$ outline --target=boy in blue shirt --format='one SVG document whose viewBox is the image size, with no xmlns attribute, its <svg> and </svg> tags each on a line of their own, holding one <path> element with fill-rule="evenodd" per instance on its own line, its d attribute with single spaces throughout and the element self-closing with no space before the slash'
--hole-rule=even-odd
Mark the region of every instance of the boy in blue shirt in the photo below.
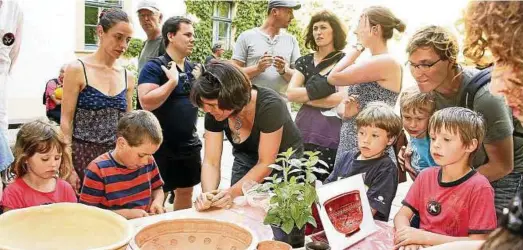
<svg viewBox="0 0 523 250">
<path fill-rule="evenodd" d="M 388 221 L 391 205 L 396 193 L 398 182 L 398 169 L 385 150 L 393 144 L 402 129 L 401 118 L 394 112 L 393 108 L 382 102 L 371 102 L 357 115 L 356 120 L 358 145 L 358 149 L 357 153 L 345 152 L 335 164 L 333 171 L 324 183 L 329 183 L 339 179 L 363 173 L 364 175 L 364 183 L 368 188 L 366 193 L 370 204 L 374 219 Z"/>
<path fill-rule="evenodd" d="M 399 160 L 399 164 L 402 169 L 407 171 L 413 180 L 414 180 L 420 171 L 429 167 L 436 166 L 436 164 L 430 153 L 430 139 L 427 131 L 429 120 L 435 110 L 435 102 L 431 93 L 421 93 L 417 87 L 413 87 L 405 90 L 400 96 L 400 110 L 404 129 L 408 134 L 410 139 L 408 147 L 403 147 L 400 151 L 398 156 Z"/>
</svg>

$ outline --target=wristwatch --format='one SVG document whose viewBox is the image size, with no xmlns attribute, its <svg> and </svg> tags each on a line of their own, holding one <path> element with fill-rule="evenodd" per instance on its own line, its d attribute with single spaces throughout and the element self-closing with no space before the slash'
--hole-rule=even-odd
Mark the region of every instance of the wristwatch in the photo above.
<svg viewBox="0 0 523 250">
<path fill-rule="evenodd" d="M 365 48 L 361 43 L 356 43 L 358 44 L 353 45 L 353 49 L 354 47 L 357 51 L 362 52 L 366 49 Z"/>
</svg>

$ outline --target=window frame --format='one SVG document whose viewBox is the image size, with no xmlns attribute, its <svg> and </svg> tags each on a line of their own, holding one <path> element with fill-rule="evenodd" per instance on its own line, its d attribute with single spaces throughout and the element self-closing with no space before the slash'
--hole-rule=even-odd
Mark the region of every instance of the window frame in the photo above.
<svg viewBox="0 0 523 250">
<path fill-rule="evenodd" d="M 115 2 L 106 2 L 106 0 L 85 0 L 83 8 L 84 10 L 83 27 L 84 25 L 83 42 L 83 46 L 85 50 L 95 50 L 99 47 L 97 43 L 93 44 L 87 43 L 86 31 L 88 27 L 92 28 L 97 26 L 97 24 L 87 24 L 86 21 L 86 13 L 85 11 L 87 7 L 93 7 L 98 9 L 96 20 L 98 20 L 99 15 L 103 9 L 108 8 L 116 8 L 123 9 L 124 1 L 122 0 L 112 0 Z M 95 40 L 97 40 L 96 37 Z"/>
<path fill-rule="evenodd" d="M 212 40 L 212 45 L 219 42 L 223 42 L 223 40 L 220 40 L 219 29 L 220 23 L 224 23 L 228 26 L 227 31 L 226 37 L 223 45 L 225 50 L 229 50 L 232 40 L 232 25 L 233 5 L 233 1 L 216 1 L 213 8 L 213 12 L 212 19 L 213 23 Z M 224 3 L 229 5 L 228 17 L 224 17 L 218 16 L 219 12 L 218 5 Z"/>
</svg>

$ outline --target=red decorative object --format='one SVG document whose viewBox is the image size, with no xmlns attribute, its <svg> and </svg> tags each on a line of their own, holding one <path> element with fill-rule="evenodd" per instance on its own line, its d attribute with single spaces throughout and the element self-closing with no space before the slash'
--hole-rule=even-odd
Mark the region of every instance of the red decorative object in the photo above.
<svg viewBox="0 0 523 250">
<path fill-rule="evenodd" d="M 347 237 L 351 235 L 360 230 L 360 226 L 362 222 L 363 218 L 363 211 L 362 207 L 360 194 L 358 190 L 357 190 L 341 194 L 326 201 L 324 205 L 327 214 L 334 227 L 337 231 L 346 235 Z"/>
</svg>

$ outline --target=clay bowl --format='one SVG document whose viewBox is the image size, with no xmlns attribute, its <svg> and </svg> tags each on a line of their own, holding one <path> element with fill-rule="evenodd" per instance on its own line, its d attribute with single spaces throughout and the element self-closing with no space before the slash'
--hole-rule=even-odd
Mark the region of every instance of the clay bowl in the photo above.
<svg viewBox="0 0 523 250">
<path fill-rule="evenodd" d="M 202 250 L 214 250 L 218 249 L 227 250 L 237 250 L 254 249 L 257 241 L 254 234 L 250 230 L 238 225 L 232 223 L 208 219 L 177 219 L 173 220 L 165 220 L 144 227 L 138 231 L 134 238 L 130 241 L 129 245 L 132 250 Z"/>
<path fill-rule="evenodd" d="M 330 199 L 325 202 L 324 205 L 327 215 L 337 231 L 348 236 L 349 236 L 358 231 L 359 231 L 359 227 L 363 219 L 363 213 L 362 209 L 361 198 L 358 190 L 357 190 L 341 194 Z"/>
<path fill-rule="evenodd" d="M 94 250 L 101 250 L 118 249 L 125 246 L 133 236 L 134 230 L 131 224 L 123 217 L 113 212 L 97 208 L 96 207 L 73 203 L 56 203 L 58 204 L 45 205 L 9 211 L 0 216 L 0 249 L 9 250 L 33 249 L 48 250 L 56 250 L 60 249 L 69 250 L 83 250 L 87 249 Z"/>
<path fill-rule="evenodd" d="M 267 241 L 262 241 L 258 243 L 256 250 L 292 250 L 292 246 L 284 242 L 271 240 L 265 240 Z"/>
</svg>

